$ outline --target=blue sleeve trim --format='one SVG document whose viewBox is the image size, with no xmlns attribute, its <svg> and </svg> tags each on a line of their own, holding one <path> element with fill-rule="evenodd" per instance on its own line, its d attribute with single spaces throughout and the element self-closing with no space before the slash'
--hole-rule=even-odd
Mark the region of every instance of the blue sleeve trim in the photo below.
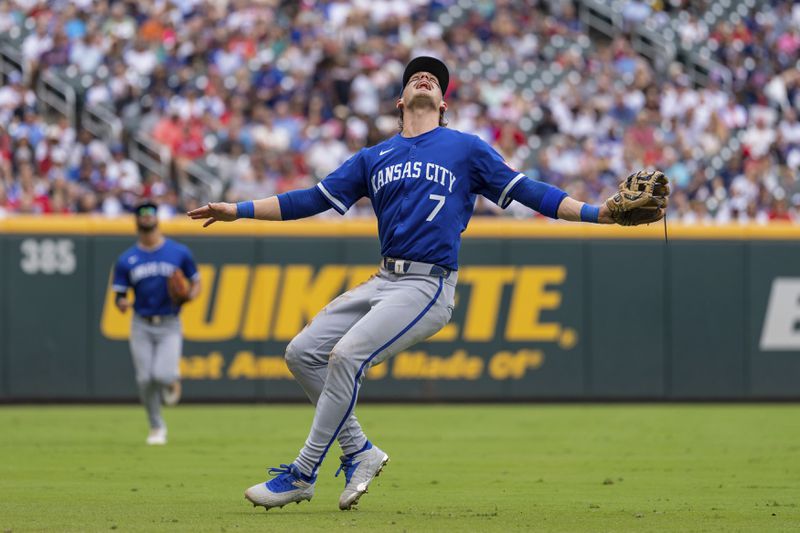
<svg viewBox="0 0 800 533">
<path fill-rule="evenodd" d="M 509 192 L 508 196 L 528 207 L 548 217 L 556 219 L 560 204 L 567 195 L 567 193 L 557 187 L 541 182 L 526 178 L 520 180 Z"/>
<path fill-rule="evenodd" d="M 254 209 L 254 201 L 244 201 L 236 204 L 237 208 L 237 218 L 255 218 Z"/>
<path fill-rule="evenodd" d="M 322 191 L 317 186 L 306 189 L 291 191 L 277 195 L 281 211 L 281 220 L 294 220 L 311 216 L 324 212 L 331 208 L 332 204 L 328 202 Z"/>
<path fill-rule="evenodd" d="M 600 207 L 598 206 L 594 206 L 584 203 L 581 208 L 580 215 L 581 221 L 586 222 L 596 223 L 598 222 Z"/>
</svg>

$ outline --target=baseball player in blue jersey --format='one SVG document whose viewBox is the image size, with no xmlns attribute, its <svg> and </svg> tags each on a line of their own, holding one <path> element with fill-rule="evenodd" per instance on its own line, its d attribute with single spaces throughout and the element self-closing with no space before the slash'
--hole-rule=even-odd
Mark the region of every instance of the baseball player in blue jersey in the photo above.
<svg viewBox="0 0 800 533">
<path fill-rule="evenodd" d="M 344 471 L 345 487 L 339 499 L 340 510 L 352 508 L 390 458 L 367 438 L 353 412 L 366 370 L 438 332 L 452 318 L 461 234 L 468 225 L 478 193 L 504 208 L 515 200 L 547 216 L 573 221 L 614 223 L 615 203 L 591 206 L 575 200 L 556 187 L 532 180 L 509 167 L 498 153 L 477 136 L 443 128 L 443 115 L 448 106 L 443 99 L 450 76 L 444 63 L 431 57 L 417 57 L 404 69 L 402 93 L 396 104 L 402 116 L 400 133 L 377 145 L 362 149 L 315 187 L 239 204 L 213 203 L 187 213 L 192 219 L 207 219 L 204 225 L 247 217 L 275 221 L 304 218 L 333 208 L 343 215 L 359 198 L 369 197 L 377 217 L 382 259 L 378 273 L 369 280 L 332 301 L 287 345 L 286 363 L 316 408 L 309 436 L 295 461 L 269 469 L 274 478 L 246 489 L 245 498 L 268 509 L 312 498 L 318 469 L 336 440 L 343 451 L 338 474 Z M 665 202 L 650 210 L 655 221 L 663 216 Z"/>
<path fill-rule="evenodd" d="M 129 288 L 134 291 L 133 314 L 129 341 L 141 400 L 147 412 L 150 428 L 146 443 L 152 445 L 162 445 L 167 443 L 167 428 L 161 414 L 161 402 L 174 406 L 180 398 L 179 364 L 182 347 L 182 332 L 178 315 L 182 304 L 196 297 L 200 290 L 199 276 L 193 257 L 187 247 L 164 237 L 158 229 L 157 205 L 143 202 L 135 211 L 138 239 L 136 244 L 122 253 L 115 265 L 113 279 L 113 290 L 116 294 L 115 302 L 120 311 L 125 312 L 132 306 L 127 296 Z M 168 290 L 168 280 L 179 268 L 189 281 L 187 294 L 177 302 Z"/>
</svg>

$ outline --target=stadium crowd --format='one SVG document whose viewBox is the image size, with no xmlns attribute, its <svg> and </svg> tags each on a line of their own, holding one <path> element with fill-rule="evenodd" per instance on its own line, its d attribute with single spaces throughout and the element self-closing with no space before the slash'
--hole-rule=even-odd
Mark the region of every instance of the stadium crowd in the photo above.
<svg viewBox="0 0 800 533">
<path fill-rule="evenodd" d="M 690 19 L 679 37 L 688 46 L 705 45 L 732 71 L 731 84 L 714 74 L 707 87 L 696 87 L 677 62 L 661 73 L 634 51 L 626 35 L 587 46 L 587 31 L 572 0 L 478 2 L 450 25 L 441 23 L 453 1 L 400 0 L 208 1 L 0 0 L 0 36 L 16 27 L 29 29 L 20 43 L 26 74 L 12 73 L 0 91 L 0 213 L 124 212 L 144 195 L 161 203 L 165 216 L 194 206 L 197 200 L 181 193 L 192 161 L 205 161 L 224 183 L 224 199 L 238 201 L 313 185 L 359 149 L 398 132 L 397 98 L 403 66 L 411 56 L 424 54 L 440 56 L 451 68 L 448 126 L 477 134 L 493 144 L 514 168 L 563 188 L 577 198 L 597 204 L 613 192 L 620 177 L 639 167 L 659 167 L 672 179 L 674 194 L 670 218 L 692 223 L 785 220 L 800 221 L 800 71 L 796 62 L 800 45 L 800 5 L 776 0 L 731 25 L 727 20 L 707 28 L 696 3 L 677 0 L 627 2 L 623 12 L 629 25 L 663 21 L 684 11 Z M 141 130 L 171 150 L 175 173 L 171 181 L 143 171 L 127 157 L 125 145 L 105 142 L 44 112 L 31 89 L 43 69 L 89 78 L 83 102 L 107 107 L 122 119 L 127 134 Z M 508 75 L 531 68 L 535 72 L 561 72 L 557 82 L 532 89 Z M 479 199 L 477 214 L 502 215 L 496 207 Z M 351 208 L 351 217 L 372 213 L 367 200 Z M 531 216 L 528 210 L 516 205 L 507 211 L 513 216 Z M 550 53 L 548 44 L 557 41 L 565 45 Z"/>
</svg>

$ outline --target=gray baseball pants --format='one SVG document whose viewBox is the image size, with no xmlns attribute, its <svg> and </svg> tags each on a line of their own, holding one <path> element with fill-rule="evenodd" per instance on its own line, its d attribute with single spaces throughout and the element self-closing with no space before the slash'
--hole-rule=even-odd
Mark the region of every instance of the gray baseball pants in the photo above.
<svg viewBox="0 0 800 533">
<path fill-rule="evenodd" d="M 182 346 L 181 320 L 176 316 L 162 317 L 160 324 L 152 324 L 134 313 L 129 341 L 141 400 L 146 409 L 150 426 L 153 429 L 166 427 L 161 415 L 162 389 L 179 379 L 179 364 Z"/>
<path fill-rule="evenodd" d="M 436 333 L 449 322 L 453 310 L 457 272 L 451 272 L 448 277 L 412 274 L 395 274 L 382 267 L 378 273 L 364 283 L 338 297 L 322 310 L 289 344 L 286 351 L 287 365 L 316 408 L 310 433 L 295 463 L 305 475 L 315 475 L 330 447 L 337 438 L 344 453 L 351 454 L 358 451 L 366 444 L 367 438 L 353 413 L 364 374 L 372 366 L 378 364 Z"/>
</svg>

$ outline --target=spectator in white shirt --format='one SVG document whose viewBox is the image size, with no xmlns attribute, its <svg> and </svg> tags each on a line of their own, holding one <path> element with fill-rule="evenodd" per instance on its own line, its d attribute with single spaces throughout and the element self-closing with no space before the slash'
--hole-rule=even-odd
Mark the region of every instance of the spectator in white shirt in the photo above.
<svg viewBox="0 0 800 533">
<path fill-rule="evenodd" d="M 148 47 L 147 43 L 141 40 L 137 40 L 132 48 L 125 52 L 124 57 L 126 65 L 136 73 L 141 78 L 146 78 L 158 64 L 158 59 L 154 51 Z"/>
<path fill-rule="evenodd" d="M 112 158 L 108 163 L 106 169 L 106 174 L 109 180 L 117 187 L 124 190 L 135 191 L 141 186 L 141 177 L 138 165 L 133 161 L 125 157 L 123 145 L 113 145 L 111 150 Z"/>
<path fill-rule="evenodd" d="M 127 4 L 119 2 L 112 5 L 111 12 L 111 16 L 106 22 L 104 26 L 104 31 L 108 34 L 118 39 L 125 41 L 133 39 L 136 34 L 136 23 L 134 19 L 126 14 Z"/>
<path fill-rule="evenodd" d="M 98 33 L 92 34 L 87 33 L 82 39 L 74 43 L 70 51 L 70 59 L 71 63 L 75 64 L 81 73 L 94 73 L 104 61 L 105 53 L 102 43 L 103 39 L 102 35 Z"/>
<path fill-rule="evenodd" d="M 24 40 L 21 46 L 23 58 L 29 68 L 33 68 L 36 65 L 43 54 L 51 49 L 53 45 L 53 40 L 49 33 L 45 20 L 40 20 L 36 26 L 36 30 L 27 36 Z"/>
<path fill-rule="evenodd" d="M 748 148 L 751 157 L 758 158 L 765 156 L 768 153 L 776 139 L 776 133 L 775 129 L 768 127 L 764 118 L 758 117 L 754 122 L 745 132 L 742 140 L 744 145 Z"/>
<path fill-rule="evenodd" d="M 315 178 L 320 180 L 337 168 L 348 158 L 350 154 L 345 143 L 336 138 L 340 134 L 341 124 L 330 122 L 325 124 L 321 128 L 320 139 L 311 146 L 306 156 L 306 160 Z"/>
</svg>

